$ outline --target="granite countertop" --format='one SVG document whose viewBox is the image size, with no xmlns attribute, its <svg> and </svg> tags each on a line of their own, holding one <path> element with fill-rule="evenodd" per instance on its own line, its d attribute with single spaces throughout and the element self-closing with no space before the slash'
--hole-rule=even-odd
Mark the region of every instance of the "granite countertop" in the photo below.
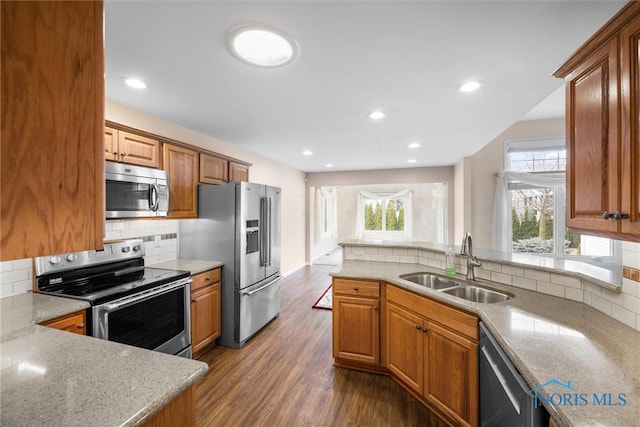
<svg viewBox="0 0 640 427">
<path fill-rule="evenodd" d="M 530 254 L 507 253 L 484 249 L 474 248 L 474 255 L 481 260 L 504 263 L 522 267 L 528 267 L 556 273 L 561 272 L 596 282 L 601 286 L 619 292 L 622 286 L 622 265 L 611 262 L 600 262 L 599 265 L 568 259 L 549 256 Z M 445 253 L 451 246 L 458 255 L 461 246 L 447 245 L 429 242 L 410 241 L 404 242 L 351 239 L 340 242 L 340 246 L 382 247 L 389 248 L 423 249 Z"/>
<path fill-rule="evenodd" d="M 206 375 L 209 367 L 204 363 L 108 341 L 62 331 L 38 325 L 36 323 L 87 308 L 86 302 L 34 293 L 27 293 L 0 299 L 1 328 L 0 333 L 1 364 L 0 369 L 0 390 L 1 400 L 0 425 L 86 426 L 90 425 L 133 426 L 139 424 Z"/>
<path fill-rule="evenodd" d="M 174 260 L 166 261 L 150 265 L 148 267 L 190 271 L 192 275 L 198 274 L 215 268 L 222 267 L 223 263 L 219 261 L 196 260 L 186 259 L 176 259 Z"/>
<path fill-rule="evenodd" d="M 335 277 L 382 280 L 476 314 L 486 325 L 532 389 L 554 379 L 563 383 L 570 381 L 574 390 L 569 393 L 584 393 L 588 403 L 580 405 L 544 405 L 560 426 L 636 426 L 640 417 L 640 333 L 584 304 L 479 279 L 476 283 L 515 294 L 515 298 L 496 304 L 473 303 L 400 279 L 400 275 L 413 272 L 430 272 L 442 274 L 442 270 L 436 270 L 423 265 L 360 261 L 346 261 L 330 274 Z M 596 405 L 593 394 L 600 396 L 610 393 L 609 405 Z M 556 385 L 542 388 L 543 393 L 565 393 L 565 389 Z M 613 406 L 624 402 L 618 398 L 620 393 L 624 394 L 625 406 Z M 458 279 L 464 281 L 464 276 L 458 275 Z"/>
</svg>

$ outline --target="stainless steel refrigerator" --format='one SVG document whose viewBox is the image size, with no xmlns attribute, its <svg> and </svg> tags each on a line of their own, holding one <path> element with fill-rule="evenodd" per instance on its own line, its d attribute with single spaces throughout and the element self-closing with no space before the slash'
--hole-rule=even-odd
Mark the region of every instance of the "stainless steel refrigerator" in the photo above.
<svg viewBox="0 0 640 427">
<path fill-rule="evenodd" d="M 281 188 L 246 182 L 232 182 L 221 185 L 199 185 L 198 190 L 198 219 L 180 221 L 179 232 L 179 258 L 222 261 L 222 334 L 218 341 L 219 345 L 238 348 L 273 319 L 280 315 L 280 282 L 281 224 L 280 220 L 281 204 Z"/>
</svg>

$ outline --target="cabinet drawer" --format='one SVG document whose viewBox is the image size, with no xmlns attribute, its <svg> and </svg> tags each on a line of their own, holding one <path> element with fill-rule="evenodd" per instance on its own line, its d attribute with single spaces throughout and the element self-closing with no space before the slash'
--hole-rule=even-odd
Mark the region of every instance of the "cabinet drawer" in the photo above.
<svg viewBox="0 0 640 427">
<path fill-rule="evenodd" d="M 478 338 L 478 319 L 474 316 L 430 299 L 401 289 L 395 286 L 388 285 L 386 290 L 387 300 L 394 303 L 402 306 L 418 314 L 436 322 L 453 330 L 463 334 L 477 342 Z"/>
<path fill-rule="evenodd" d="M 194 291 L 204 287 L 215 283 L 220 281 L 220 267 L 215 269 L 211 270 L 192 276 L 193 281 L 191 285 L 191 291 Z"/>
<path fill-rule="evenodd" d="M 79 312 L 71 313 L 71 314 L 59 317 L 42 322 L 41 325 L 82 335 L 86 335 L 86 319 L 84 310 Z"/>
<path fill-rule="evenodd" d="M 357 296 L 380 297 L 380 284 L 378 282 L 344 279 L 333 279 L 333 292 L 336 294 Z"/>
</svg>

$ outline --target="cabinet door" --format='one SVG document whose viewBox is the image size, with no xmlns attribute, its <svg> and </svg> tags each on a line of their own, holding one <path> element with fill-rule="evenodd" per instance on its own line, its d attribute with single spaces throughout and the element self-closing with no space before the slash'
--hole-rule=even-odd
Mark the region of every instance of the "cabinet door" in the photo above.
<svg viewBox="0 0 640 427">
<path fill-rule="evenodd" d="M 1 55 L 0 62 L 1 99 L 0 176 L 2 195 L 0 200 L 1 260 L 8 260 L 102 248 L 104 228 L 104 75 L 103 2 L 41 2 L 1 1 L 0 6 Z"/>
<path fill-rule="evenodd" d="M 471 341 L 455 333 L 430 322 L 426 322 L 427 332 L 424 347 L 426 362 L 424 385 L 425 383 L 424 395 L 428 401 L 456 420 L 456 424 L 465 426 L 478 425 L 478 388 L 477 365 L 477 346 Z"/>
<path fill-rule="evenodd" d="M 85 311 L 80 312 L 72 313 L 68 315 L 49 320 L 41 323 L 44 326 L 82 335 L 86 335 L 86 320 Z"/>
<path fill-rule="evenodd" d="M 197 218 L 197 190 L 198 168 L 198 153 L 192 150 L 164 143 L 163 146 L 163 159 L 164 169 L 169 172 L 169 217 L 176 218 Z"/>
<path fill-rule="evenodd" d="M 192 350 L 195 355 L 205 347 L 215 341 L 220 335 L 220 284 L 209 286 L 192 293 L 191 306 Z"/>
<path fill-rule="evenodd" d="M 386 352 L 387 368 L 403 381 L 409 387 L 422 394 L 424 390 L 424 378 L 423 319 L 393 304 L 388 302 L 386 308 Z"/>
<path fill-rule="evenodd" d="M 621 233 L 632 234 L 640 238 L 640 80 L 640 18 L 636 18 L 621 32 L 621 72 L 622 116 L 630 118 L 628 123 L 622 127 L 621 141 L 622 145 L 621 190 L 621 211 L 630 217 L 620 220 Z"/>
<path fill-rule="evenodd" d="M 567 226 L 574 229 L 609 232 L 618 231 L 618 222 L 612 219 L 604 220 L 601 215 L 606 211 L 613 213 L 619 209 L 618 190 L 619 183 L 618 144 L 618 109 L 617 86 L 618 67 L 617 38 L 598 50 L 572 72 L 566 79 L 567 121 Z"/>
<path fill-rule="evenodd" d="M 333 294 L 333 353 L 334 358 L 339 358 L 373 364 L 378 364 L 380 360 L 380 326 L 379 299 L 350 297 Z"/>
<path fill-rule="evenodd" d="M 201 183 L 218 184 L 226 183 L 228 180 L 228 163 L 227 159 L 207 154 L 200 153 L 200 172 L 199 177 Z"/>
<path fill-rule="evenodd" d="M 105 127 L 105 137 L 104 141 L 105 149 L 105 160 L 110 160 L 112 161 L 119 160 L 116 155 L 117 151 L 118 141 L 118 130 L 113 128 Z"/>
<path fill-rule="evenodd" d="M 249 166 L 240 163 L 229 161 L 229 181 L 241 181 L 248 182 L 249 178 Z"/>
<path fill-rule="evenodd" d="M 117 161 L 131 164 L 156 168 L 160 168 L 160 141 L 124 131 L 118 131 L 118 144 L 117 151 L 114 153 Z"/>
</svg>

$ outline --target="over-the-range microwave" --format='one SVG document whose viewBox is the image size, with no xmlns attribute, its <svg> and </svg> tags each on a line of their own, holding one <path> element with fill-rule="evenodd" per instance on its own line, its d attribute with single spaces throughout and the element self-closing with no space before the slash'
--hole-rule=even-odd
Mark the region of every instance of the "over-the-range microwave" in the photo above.
<svg viewBox="0 0 640 427">
<path fill-rule="evenodd" d="M 106 195 L 105 202 L 107 219 L 120 218 L 133 218 L 167 216 L 169 206 L 168 171 L 107 161 L 105 168 L 105 177 L 106 181 L 105 188 Z"/>
</svg>

